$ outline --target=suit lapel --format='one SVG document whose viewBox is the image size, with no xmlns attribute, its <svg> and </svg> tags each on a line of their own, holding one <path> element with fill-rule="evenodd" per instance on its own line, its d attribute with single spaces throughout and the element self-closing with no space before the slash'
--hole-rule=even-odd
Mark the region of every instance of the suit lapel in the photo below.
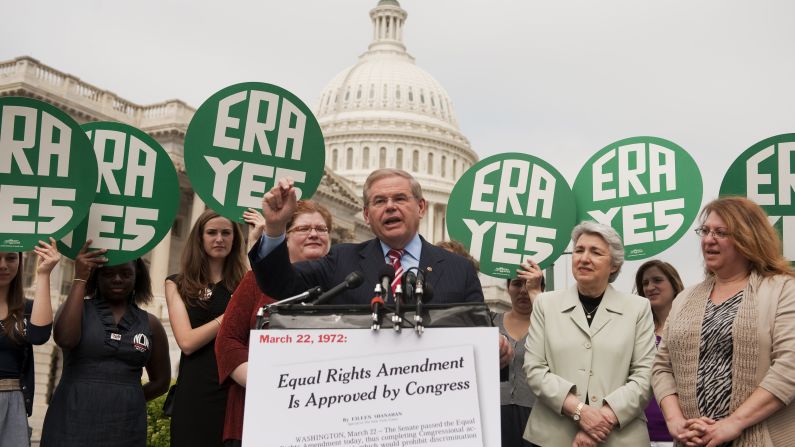
<svg viewBox="0 0 795 447">
<path fill-rule="evenodd" d="M 437 254 L 436 251 L 437 247 L 433 246 L 420 236 L 422 247 L 419 262 L 419 269 L 426 278 L 426 282 L 430 282 L 431 286 L 435 288 L 440 280 L 444 270 L 440 265 L 445 260 Z"/>
<path fill-rule="evenodd" d="M 604 326 L 610 322 L 615 314 L 622 314 L 621 307 L 621 302 L 620 298 L 615 290 L 612 286 L 608 285 L 599 308 L 594 316 L 594 320 L 591 326 L 591 335 L 595 336 Z"/>
<path fill-rule="evenodd" d="M 372 239 L 367 244 L 363 245 L 359 252 L 359 268 L 364 274 L 365 281 L 372 281 L 371 285 L 366 284 L 369 293 L 373 292 L 377 281 L 381 265 L 385 263 L 385 259 L 378 239 Z"/>
<path fill-rule="evenodd" d="M 586 335 L 590 336 L 591 333 L 585 318 L 584 312 L 582 310 L 582 306 L 579 299 L 576 285 L 567 291 L 561 303 L 561 312 L 570 314 L 569 316 L 578 328 Z"/>
</svg>

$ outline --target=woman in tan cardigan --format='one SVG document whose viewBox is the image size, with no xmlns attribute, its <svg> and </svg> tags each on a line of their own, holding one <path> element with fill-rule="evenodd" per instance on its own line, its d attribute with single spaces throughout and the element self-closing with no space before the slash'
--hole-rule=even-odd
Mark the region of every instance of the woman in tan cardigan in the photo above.
<svg viewBox="0 0 795 447">
<path fill-rule="evenodd" d="M 762 209 L 752 201 L 737 196 L 717 199 L 705 206 L 701 213 L 702 225 L 695 230 L 701 237 L 701 246 L 707 276 L 702 283 L 684 290 L 674 302 L 652 371 L 654 393 L 663 411 L 669 431 L 681 446 L 766 446 L 779 447 L 795 445 L 795 406 L 788 405 L 795 396 L 795 277 L 788 261 L 784 259 L 778 235 Z"/>
</svg>

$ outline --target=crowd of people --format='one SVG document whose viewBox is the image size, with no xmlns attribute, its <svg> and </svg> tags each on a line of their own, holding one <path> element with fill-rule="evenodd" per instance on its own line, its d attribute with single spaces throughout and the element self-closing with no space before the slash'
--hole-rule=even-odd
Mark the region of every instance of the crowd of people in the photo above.
<svg viewBox="0 0 795 447">
<path fill-rule="evenodd" d="M 61 258 L 52 239 L 34 248 L 38 260 L 34 300 L 25 299 L 21 283 L 22 253 L 0 253 L 0 447 L 29 445 L 28 417 L 33 406 L 33 345 L 45 343 L 51 335 L 64 352 L 63 372 L 45 417 L 41 446 L 145 446 L 147 401 L 168 392 L 172 445 L 241 446 L 250 334 L 261 307 L 318 285 L 326 291 L 355 269 L 364 273 L 366 285 L 341 292 L 334 303 L 368 304 L 381 264 L 390 263 L 395 269 L 433 271 L 428 279 L 437 303 L 484 302 L 475 259 L 457 255 L 464 247 L 450 242 L 435 247 L 419 235 L 419 223 L 427 209 L 419 183 L 405 171 L 381 168 L 369 176 L 363 190 L 364 216 L 375 237 L 362 243 L 331 245 L 332 217 L 330 211 L 312 200 L 298 201 L 291 181 L 282 180 L 264 195 L 262 213 L 251 209 L 242 216 L 249 227 L 247 244 L 241 225 L 208 209 L 191 229 L 182 256 L 180 271 L 166 278 L 165 289 L 170 325 L 181 352 L 176 383 L 172 387 L 167 335 L 159 319 L 140 308 L 152 298 L 150 275 L 142 259 L 109 266 L 103 250 L 89 250 L 89 240 L 76 256 L 72 289 L 53 319 L 49 293 L 49 274 Z M 658 259 L 646 262 L 635 272 L 634 291 L 620 291 L 612 286 L 625 261 L 622 239 L 612 227 L 584 221 L 573 229 L 571 269 L 576 283 L 568 289 L 545 292 L 545 279 L 539 265 L 527 259 L 505 285 L 512 305 L 509 311 L 492 315 L 499 332 L 501 425 L 502 446 L 689 446 L 778 447 L 795 445 L 795 408 L 788 406 L 795 394 L 795 272 L 782 254 L 781 240 L 760 206 L 745 198 L 727 197 L 712 201 L 702 209 L 697 226 L 704 266 L 704 281 L 685 289 L 675 267 Z M 246 271 L 246 245 L 252 271 Z M 140 383 L 144 368 L 149 381 Z"/>
</svg>

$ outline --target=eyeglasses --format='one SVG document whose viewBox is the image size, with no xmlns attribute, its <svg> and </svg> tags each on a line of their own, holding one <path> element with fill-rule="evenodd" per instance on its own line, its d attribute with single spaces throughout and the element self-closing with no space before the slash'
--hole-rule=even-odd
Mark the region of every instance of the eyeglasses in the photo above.
<svg viewBox="0 0 795 447">
<path fill-rule="evenodd" d="M 313 230 L 318 234 L 328 234 L 329 230 L 327 226 L 323 225 L 319 225 L 315 226 L 311 225 L 303 225 L 297 226 L 292 228 L 287 231 L 288 233 L 309 234 Z"/>
<path fill-rule="evenodd" d="M 706 227 L 699 227 L 694 229 L 695 233 L 700 237 L 703 238 L 710 235 L 717 239 L 726 239 L 731 234 L 725 230 L 727 229 L 719 228 L 712 230 Z"/>
<path fill-rule="evenodd" d="M 407 195 L 403 194 L 399 194 L 391 197 L 379 196 L 374 197 L 370 202 L 370 206 L 374 208 L 383 208 L 387 206 L 390 201 L 397 206 L 404 206 L 414 197 Z"/>
</svg>

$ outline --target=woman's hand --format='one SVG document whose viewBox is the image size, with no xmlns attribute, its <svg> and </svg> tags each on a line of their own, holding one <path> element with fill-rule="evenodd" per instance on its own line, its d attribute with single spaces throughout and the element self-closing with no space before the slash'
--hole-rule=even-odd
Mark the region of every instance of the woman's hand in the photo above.
<svg viewBox="0 0 795 447">
<path fill-rule="evenodd" d="M 515 354 L 512 346 L 504 335 L 499 334 L 498 348 L 499 354 L 499 365 L 500 369 L 504 368 L 509 365 L 513 358 Z"/>
<path fill-rule="evenodd" d="M 683 444 L 688 447 L 701 447 L 706 445 L 706 442 L 702 438 L 705 432 L 705 426 L 713 421 L 708 418 L 695 418 L 682 421 L 682 427 L 678 435 L 674 436 L 674 438 Z"/>
<path fill-rule="evenodd" d="M 249 208 L 243 212 L 243 220 L 250 226 L 249 230 L 248 241 L 250 246 L 257 242 L 263 234 L 266 222 L 264 216 L 258 211 L 252 208 Z"/>
<path fill-rule="evenodd" d="M 717 421 L 713 421 L 708 418 L 700 418 L 704 424 L 704 434 L 701 439 L 707 447 L 716 447 L 722 444 L 727 443 L 736 439 L 742 434 L 742 429 L 736 424 L 732 423 L 728 419 L 724 419 Z"/>
<path fill-rule="evenodd" d="M 586 434 L 600 443 L 605 441 L 613 428 L 613 423 L 601 412 L 597 409 L 588 405 L 584 405 L 581 411 L 579 426 Z"/>
<path fill-rule="evenodd" d="M 681 442 L 685 442 L 687 439 L 683 436 L 688 430 L 687 424 L 687 420 L 683 418 L 679 418 L 677 419 L 673 419 L 669 421 L 666 421 L 667 428 L 671 437 L 680 441 Z"/>
<path fill-rule="evenodd" d="M 588 434 L 581 430 L 576 434 L 571 447 L 597 447 L 597 441 L 589 436 Z"/>
<path fill-rule="evenodd" d="M 36 271 L 37 274 L 44 274 L 49 275 L 60 260 L 61 256 L 57 248 L 56 240 L 50 236 L 49 240 L 49 244 L 43 241 L 39 240 L 39 246 L 34 247 L 34 251 L 38 256 L 38 265 Z"/>
<path fill-rule="evenodd" d="M 517 270 L 518 278 L 524 280 L 524 286 L 532 300 L 536 294 L 541 293 L 541 282 L 543 278 L 543 271 L 536 263 L 529 259 L 527 259 L 519 265 L 523 268 Z"/>
<path fill-rule="evenodd" d="M 87 281 L 92 271 L 103 264 L 107 262 L 107 258 L 101 255 L 107 252 L 107 249 L 101 249 L 90 251 L 87 250 L 93 241 L 89 238 L 85 243 L 74 260 L 75 268 L 75 278 L 80 280 Z"/>
</svg>

